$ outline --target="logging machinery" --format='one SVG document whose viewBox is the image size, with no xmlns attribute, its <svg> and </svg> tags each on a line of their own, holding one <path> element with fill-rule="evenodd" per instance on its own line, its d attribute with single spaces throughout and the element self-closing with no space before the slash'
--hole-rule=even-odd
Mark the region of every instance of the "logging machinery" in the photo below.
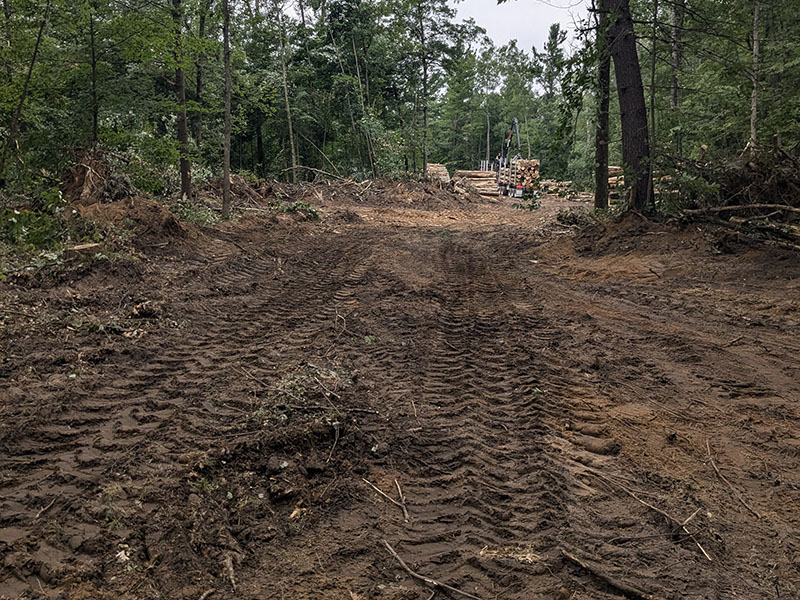
<svg viewBox="0 0 800 600">
<path fill-rule="evenodd" d="M 497 155 L 495 162 L 495 169 L 497 176 L 498 193 L 504 196 L 521 197 L 528 192 L 535 190 L 538 179 L 539 160 L 522 160 L 521 155 L 521 145 L 518 120 L 516 116 L 512 121 L 503 143 L 500 154 Z M 511 153 L 512 141 L 516 136 L 517 153 L 512 158 Z"/>
</svg>

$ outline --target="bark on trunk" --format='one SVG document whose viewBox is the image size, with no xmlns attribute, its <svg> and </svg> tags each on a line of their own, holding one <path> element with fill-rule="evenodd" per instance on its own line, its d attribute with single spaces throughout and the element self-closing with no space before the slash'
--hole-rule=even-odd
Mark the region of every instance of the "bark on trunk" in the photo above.
<svg viewBox="0 0 800 600">
<path fill-rule="evenodd" d="M 759 18 L 760 6 L 759 2 L 755 2 L 753 10 L 753 42 L 752 65 L 752 86 L 751 103 L 750 126 L 750 139 L 748 143 L 748 147 L 751 155 L 755 155 L 757 150 L 757 132 L 756 128 L 757 122 L 758 96 L 757 92 L 758 84 L 759 52 Z"/>
<path fill-rule="evenodd" d="M 90 33 L 91 85 L 92 107 L 92 123 L 91 144 L 93 148 L 97 145 L 99 134 L 99 109 L 97 83 L 97 64 L 95 40 L 94 13 L 92 12 L 89 17 Z"/>
<path fill-rule="evenodd" d="M 609 31 L 611 56 L 613 60 L 618 92 L 621 116 L 623 161 L 629 175 L 625 180 L 632 182 L 630 193 L 630 209 L 641 210 L 647 206 L 649 170 L 648 169 L 649 147 L 647 113 L 636 43 L 628 0 L 601 0 L 599 9 L 607 13 L 611 23 Z"/>
<path fill-rule="evenodd" d="M 257 117 L 256 130 L 256 158 L 257 162 L 256 167 L 256 171 L 262 178 L 265 174 L 265 151 L 263 137 L 263 115 L 259 112 Z"/>
<path fill-rule="evenodd" d="M 684 23 L 685 7 L 685 0 L 676 0 L 671 8 L 670 19 L 670 32 L 671 54 L 670 67 L 671 71 L 670 88 L 670 107 L 674 112 L 681 106 L 681 97 L 679 85 L 678 76 L 681 66 L 682 57 L 681 36 L 682 28 Z M 678 156 L 682 155 L 682 135 L 679 128 L 675 135 L 675 149 Z"/>
<path fill-rule="evenodd" d="M 597 43 L 599 60 L 598 64 L 597 99 L 597 125 L 595 139 L 595 188 L 594 205 L 596 209 L 604 209 L 608 207 L 608 171 L 609 149 L 609 116 L 610 94 L 610 67 L 611 60 L 608 44 L 608 14 L 601 11 L 598 16 Z"/>
<path fill-rule="evenodd" d="M 671 8 L 670 19 L 670 26 L 671 60 L 670 65 L 671 71 L 670 94 L 670 107 L 674 109 L 678 108 L 681 102 L 678 75 L 681 65 L 682 58 L 681 37 L 681 31 L 684 23 L 685 7 L 685 0 L 676 0 Z"/>
<path fill-rule="evenodd" d="M 657 151 L 656 110 L 655 104 L 656 90 L 656 71 L 657 49 L 657 28 L 658 10 L 659 4 L 658 0 L 654 0 L 653 5 L 653 19 L 651 45 L 651 53 L 650 112 L 650 151 L 649 170 L 648 193 L 648 203 L 653 206 L 655 197 L 654 188 L 653 172 L 655 163 L 655 155 Z"/>
<path fill-rule="evenodd" d="M 418 23 L 421 47 L 421 59 L 423 75 L 422 82 L 422 101 L 423 123 L 423 158 L 423 167 L 422 172 L 423 176 L 427 176 L 428 152 L 428 145 L 427 141 L 428 133 L 428 67 L 426 41 L 426 37 L 421 2 L 417 4 L 418 12 Z"/>
<path fill-rule="evenodd" d="M 367 115 L 364 92 L 362 85 L 359 61 L 354 38 L 351 38 L 352 44 L 359 92 L 359 96 L 362 112 L 362 117 Z M 373 147 L 370 133 L 368 130 L 364 132 L 367 148 L 370 167 L 373 177 L 376 177 L 376 172 Z"/>
<path fill-rule="evenodd" d="M 173 0 L 173 8 L 172 13 L 175 39 L 174 44 L 174 56 L 176 63 L 176 74 L 175 90 L 177 102 L 177 136 L 180 158 L 181 196 L 185 200 L 191 197 L 191 167 L 189 157 L 188 128 L 187 121 L 185 75 L 183 66 L 182 31 L 182 21 L 181 0 Z"/>
<path fill-rule="evenodd" d="M 223 153 L 223 177 L 222 188 L 223 192 L 222 217 L 227 220 L 230 216 L 231 203 L 230 182 L 231 127 L 231 90 L 232 86 L 231 67 L 231 54 L 229 34 L 230 24 L 230 9 L 228 0 L 223 0 L 222 4 L 223 12 L 223 47 L 225 80 L 224 105 L 224 130 Z"/>
<path fill-rule="evenodd" d="M 198 54 L 197 60 L 195 66 L 196 76 L 195 99 L 197 106 L 192 119 L 195 141 L 198 147 L 202 144 L 202 139 L 203 133 L 202 126 L 203 116 L 202 112 L 204 103 L 203 94 L 205 55 L 201 50 Z M 208 0 L 201 9 L 198 22 L 198 37 L 201 43 L 205 40 L 206 34 L 206 25 L 207 15 L 211 7 L 211 0 Z"/>
<path fill-rule="evenodd" d="M 297 159 L 294 138 L 293 125 L 288 92 L 288 81 L 286 63 L 286 56 L 284 38 L 283 21 L 281 17 L 280 9 L 276 4 L 276 9 L 278 13 L 280 49 L 281 64 L 283 89 L 284 93 L 285 107 L 288 125 L 288 132 L 291 156 L 291 163 L 292 179 L 293 183 L 297 183 Z"/>
</svg>

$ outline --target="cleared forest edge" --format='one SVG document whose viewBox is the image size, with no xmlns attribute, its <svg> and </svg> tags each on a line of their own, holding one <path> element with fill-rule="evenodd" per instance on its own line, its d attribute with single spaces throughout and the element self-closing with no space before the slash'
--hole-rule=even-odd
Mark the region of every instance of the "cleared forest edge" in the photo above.
<svg viewBox="0 0 800 600">
<path fill-rule="evenodd" d="M 0 551 L 0 596 L 88 598 L 345 598 L 426 599 L 431 592 L 387 551 L 386 541 L 415 572 L 479 598 L 766 598 L 798 596 L 800 579 L 795 558 L 800 494 L 797 400 L 800 396 L 800 269 L 795 253 L 755 247 L 693 227 L 680 229 L 651 224 L 633 216 L 575 233 L 554 223 L 559 209 L 576 205 L 546 196 L 538 212 L 422 187 L 391 203 L 385 196 L 307 187 L 323 213 L 318 223 L 254 212 L 239 222 L 188 230 L 179 244 L 153 244 L 135 267 L 101 263 L 67 280 L 35 289 L 24 282 L 3 282 L 3 359 L 0 365 Z"/>
</svg>

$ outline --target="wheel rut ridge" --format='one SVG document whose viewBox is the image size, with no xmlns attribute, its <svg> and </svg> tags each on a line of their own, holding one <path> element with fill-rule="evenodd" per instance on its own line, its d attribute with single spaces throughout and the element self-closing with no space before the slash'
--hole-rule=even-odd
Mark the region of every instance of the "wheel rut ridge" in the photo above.
<svg viewBox="0 0 800 600">
<path fill-rule="evenodd" d="M 530 328 L 547 325 L 542 320 L 518 319 L 502 310 L 508 295 L 489 274 L 491 262 L 468 247 L 449 243 L 440 250 L 437 267 L 443 279 L 438 284 L 439 318 L 427 335 L 425 360 L 414 365 L 402 360 L 403 369 L 419 367 L 416 377 L 405 375 L 392 355 L 378 361 L 377 369 L 392 369 L 404 387 L 411 382 L 422 431 L 401 442 L 410 464 L 418 464 L 417 457 L 438 468 L 410 467 L 404 491 L 411 506 L 412 522 L 395 533 L 397 546 L 421 564 L 436 564 L 436 576 L 462 586 L 464 590 L 507 588 L 518 591 L 552 589 L 557 581 L 540 566 L 501 556 L 522 552 L 546 552 L 552 549 L 566 517 L 562 495 L 565 485 L 543 439 L 548 433 L 540 414 L 545 400 L 535 394 L 541 385 L 535 356 L 530 349 L 513 345 Z"/>
<path fill-rule="evenodd" d="M 58 516 L 66 532 L 95 531 L 105 520 L 100 503 L 82 506 L 72 500 L 87 487 L 100 491 L 131 476 L 136 482 L 156 477 L 166 481 L 181 452 L 202 449 L 224 432 L 230 422 L 251 411 L 251 381 L 243 385 L 242 364 L 256 380 L 273 380 L 276 372 L 267 365 L 285 350 L 307 345 L 322 332 L 333 331 L 335 324 L 334 299 L 350 296 L 348 289 L 362 280 L 364 254 L 353 251 L 361 245 L 356 239 L 333 246 L 329 240 L 304 239 L 294 246 L 297 260 L 284 262 L 284 272 L 276 275 L 272 255 L 221 258 L 208 272 L 196 279 L 186 300 L 179 308 L 183 317 L 198 325 L 159 337 L 156 349 L 137 362 L 120 365 L 103 365 L 78 394 L 53 389 L 53 412 L 36 420 L 20 439 L 7 440 L 7 453 L 0 461 L 0 467 L 14 465 L 15 474 L 0 485 L 4 523 L 33 532 L 43 524 L 27 520 L 28 506 L 35 512 L 57 498 L 49 516 Z M 234 290 L 237 294 L 202 296 L 211 281 Z M 238 293 L 267 278 L 270 285 L 259 284 L 258 291 L 249 295 Z M 298 323 L 286 337 L 284 324 L 292 321 Z M 107 377 L 102 371 L 105 366 L 114 369 Z M 218 392 L 229 381 L 228 394 Z"/>
</svg>

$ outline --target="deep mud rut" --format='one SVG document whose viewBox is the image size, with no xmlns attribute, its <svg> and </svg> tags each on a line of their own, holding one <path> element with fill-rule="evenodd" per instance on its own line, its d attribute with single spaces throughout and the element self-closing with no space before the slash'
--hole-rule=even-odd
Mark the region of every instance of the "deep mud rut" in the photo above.
<svg viewBox="0 0 800 600">
<path fill-rule="evenodd" d="M 23 282 L 4 284 L 4 355 L 0 370 L 0 553 L 0 596 L 10 598 L 126 598 L 427 599 L 431 594 L 386 551 L 386 540 L 413 570 L 479 598 L 796 598 L 800 592 L 800 494 L 798 412 L 800 393 L 800 268 L 796 255 L 735 245 L 696 229 L 676 230 L 630 220 L 575 235 L 551 224 L 562 203 L 548 198 L 539 212 L 529 214 L 495 203 L 432 211 L 361 204 L 326 206 L 321 224 L 254 219 L 205 230 L 190 240 L 154 248 L 135 266 L 98 266 L 76 278 L 39 288 Z M 409 517 L 372 487 L 405 504 Z"/>
</svg>

